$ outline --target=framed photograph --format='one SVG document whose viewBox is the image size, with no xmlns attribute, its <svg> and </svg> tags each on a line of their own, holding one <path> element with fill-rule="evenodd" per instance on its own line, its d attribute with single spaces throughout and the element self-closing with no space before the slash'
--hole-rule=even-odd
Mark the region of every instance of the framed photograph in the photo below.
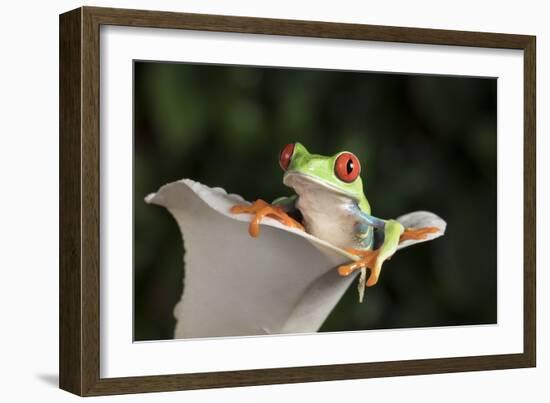
<svg viewBox="0 0 550 403">
<path fill-rule="evenodd" d="M 60 388 L 82 396 L 533 367 L 536 363 L 535 288 L 535 36 L 84 7 L 60 15 Z"/>
</svg>

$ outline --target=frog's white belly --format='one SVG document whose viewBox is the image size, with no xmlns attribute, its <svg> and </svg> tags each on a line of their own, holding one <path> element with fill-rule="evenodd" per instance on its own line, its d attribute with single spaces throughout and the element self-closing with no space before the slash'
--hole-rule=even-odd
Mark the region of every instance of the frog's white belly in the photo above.
<svg viewBox="0 0 550 403">
<path fill-rule="evenodd" d="M 353 211 L 357 209 L 355 201 L 346 195 L 339 193 L 316 182 L 309 180 L 309 178 L 299 175 L 290 175 L 285 178 L 285 184 L 292 186 L 298 195 L 298 198 L 296 206 L 302 214 L 304 221 L 304 225 L 307 232 L 340 248 L 356 247 L 357 248 L 361 246 L 358 239 L 355 235 L 356 231 L 357 218 Z"/>
<path fill-rule="evenodd" d="M 305 228 L 307 232 L 340 248 L 355 247 L 359 247 L 355 233 L 355 228 L 357 219 L 345 205 L 344 200 L 335 197 L 336 200 L 329 200 L 334 197 L 321 196 L 299 196 L 297 206 L 303 215 Z"/>
</svg>

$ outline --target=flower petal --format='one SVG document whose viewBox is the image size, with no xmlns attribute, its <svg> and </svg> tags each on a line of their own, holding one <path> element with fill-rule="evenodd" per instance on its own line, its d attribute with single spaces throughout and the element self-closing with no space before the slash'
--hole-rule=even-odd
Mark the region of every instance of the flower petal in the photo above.
<svg viewBox="0 0 550 403">
<path fill-rule="evenodd" d="M 229 212 L 230 207 L 236 203 L 242 203 L 242 198 L 229 194 L 218 188 L 213 189 L 191 180 L 184 180 L 164 185 L 158 192 L 145 198 L 147 202 L 166 207 L 177 221 L 185 242 L 185 281 L 183 295 L 174 312 L 177 319 L 175 338 L 255 335 L 295 332 L 316 332 L 349 286 L 355 276 L 341 278 L 333 268 L 348 261 L 352 256 L 342 250 L 299 230 L 288 228 L 273 219 L 265 219 L 259 238 L 253 238 L 248 235 L 247 228 L 250 217 L 246 215 L 234 215 Z"/>
<path fill-rule="evenodd" d="M 447 223 L 441 218 L 435 214 L 427 211 L 416 211 L 401 216 L 396 219 L 399 222 L 406 228 L 414 228 L 435 227 L 439 229 L 439 232 L 427 234 L 425 239 L 417 240 L 407 240 L 400 243 L 397 250 L 416 244 L 432 240 L 444 235 Z"/>
</svg>

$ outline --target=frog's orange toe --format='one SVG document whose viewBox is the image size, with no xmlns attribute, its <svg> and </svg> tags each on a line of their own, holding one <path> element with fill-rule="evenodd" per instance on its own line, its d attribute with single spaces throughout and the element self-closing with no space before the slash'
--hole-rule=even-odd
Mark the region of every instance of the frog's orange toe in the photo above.
<svg viewBox="0 0 550 403">
<path fill-rule="evenodd" d="M 377 284 L 381 271 L 381 266 L 379 265 L 375 265 L 371 270 L 370 275 L 366 283 L 366 287 L 371 287 Z"/>
<path fill-rule="evenodd" d="M 406 228 L 402 234 L 399 243 L 408 240 L 421 240 L 425 239 L 428 234 L 440 232 L 439 228 L 435 227 L 424 227 L 422 228 Z"/>
<path fill-rule="evenodd" d="M 235 205 L 231 207 L 230 212 L 233 214 L 252 213 L 252 211 L 253 209 L 251 205 Z"/>
<path fill-rule="evenodd" d="M 345 264 L 347 265 L 342 265 L 338 267 L 338 273 L 339 275 L 344 277 L 348 276 L 356 270 L 357 269 L 351 266 L 354 264 Z"/>
<path fill-rule="evenodd" d="M 371 256 L 377 252 L 372 250 L 367 250 L 351 248 L 345 248 L 346 251 L 351 254 L 362 257 L 367 257 Z"/>
<path fill-rule="evenodd" d="M 273 218 L 287 226 L 304 230 L 304 226 L 292 218 L 280 207 L 271 205 L 263 200 L 259 199 L 250 205 L 236 205 L 230 208 L 230 212 L 234 214 L 239 214 L 246 213 L 253 214 L 254 216 L 251 221 L 249 227 L 249 234 L 253 237 L 258 237 L 260 230 L 260 224 L 264 217 L 268 216 L 268 217 Z"/>
</svg>

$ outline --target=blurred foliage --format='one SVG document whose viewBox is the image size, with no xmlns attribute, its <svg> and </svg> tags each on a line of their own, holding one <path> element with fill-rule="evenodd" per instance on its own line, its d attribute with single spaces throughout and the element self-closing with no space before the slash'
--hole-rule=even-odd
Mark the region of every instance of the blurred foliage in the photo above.
<svg viewBox="0 0 550 403">
<path fill-rule="evenodd" d="M 447 234 L 438 240 L 400 251 L 385 267 L 378 285 L 367 290 L 365 303 L 358 304 L 355 282 L 320 330 L 327 331 L 481 324 L 496 323 L 496 79 L 474 78 L 208 65 L 136 62 L 134 68 L 135 91 L 134 120 L 134 180 L 135 340 L 172 339 L 174 326 L 173 309 L 182 292 L 183 281 L 181 236 L 176 224 L 165 209 L 144 204 L 144 197 L 166 183 L 186 177 L 192 178 L 210 186 L 220 186 L 249 200 L 260 198 L 270 200 L 292 192 L 282 184 L 282 173 L 278 165 L 278 153 L 286 143 L 300 141 L 312 152 L 329 155 L 345 149 L 354 152 L 362 162 L 366 193 L 375 215 L 386 219 L 418 209 L 434 211 L 448 222 Z"/>
</svg>

